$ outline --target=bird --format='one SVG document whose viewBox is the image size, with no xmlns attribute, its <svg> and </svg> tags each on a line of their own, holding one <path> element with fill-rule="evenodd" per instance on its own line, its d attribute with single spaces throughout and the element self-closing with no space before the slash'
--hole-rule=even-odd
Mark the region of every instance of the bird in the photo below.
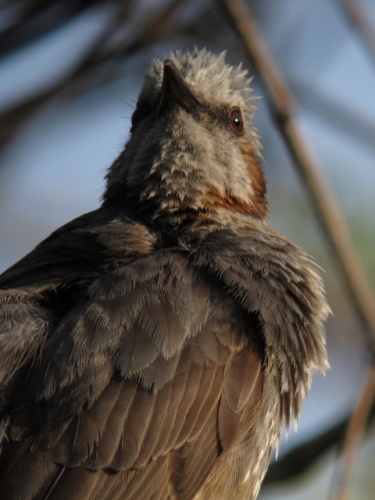
<svg viewBox="0 0 375 500">
<path fill-rule="evenodd" d="M 129 140 L 106 174 L 106 185 L 100 207 L 63 225 L 0 276 L 0 498 L 8 500 L 254 500 L 257 496 L 274 448 L 278 447 L 282 426 L 297 420 L 314 371 L 324 372 L 328 366 L 323 325 L 329 312 L 320 270 L 309 254 L 269 227 L 265 177 L 262 168 L 261 139 L 253 121 L 256 108 L 248 70 L 226 63 L 226 54 L 196 48 L 190 51 L 175 50 L 165 60 L 153 59 L 132 116 Z"/>
</svg>

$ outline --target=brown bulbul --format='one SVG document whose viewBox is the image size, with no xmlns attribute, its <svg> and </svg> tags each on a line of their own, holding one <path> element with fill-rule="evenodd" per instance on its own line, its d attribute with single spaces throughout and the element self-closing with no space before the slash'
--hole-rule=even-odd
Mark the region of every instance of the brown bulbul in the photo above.
<svg viewBox="0 0 375 500">
<path fill-rule="evenodd" d="M 328 312 L 321 281 L 309 255 L 268 227 L 265 181 L 259 162 L 261 142 L 252 121 L 254 108 L 250 82 L 244 69 L 226 64 L 223 56 L 197 50 L 190 53 L 176 52 L 163 62 L 153 61 L 132 117 L 131 136 L 122 153 L 109 169 L 102 207 L 61 227 L 0 277 L 0 498 L 6 500 L 255 500 L 283 424 L 298 418 L 314 369 L 325 371 L 327 361 L 322 323 Z"/>
</svg>

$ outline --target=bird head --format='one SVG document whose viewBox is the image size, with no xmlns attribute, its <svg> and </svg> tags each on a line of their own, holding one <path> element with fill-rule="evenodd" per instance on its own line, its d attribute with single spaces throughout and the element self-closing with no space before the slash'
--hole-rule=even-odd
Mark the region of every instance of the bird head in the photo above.
<svg viewBox="0 0 375 500">
<path fill-rule="evenodd" d="M 206 214 L 231 212 L 251 215 L 262 220 L 267 214 L 268 207 L 265 195 L 265 182 L 259 161 L 261 147 L 258 133 L 252 122 L 254 107 L 250 79 L 241 66 L 233 67 L 225 63 L 225 53 L 214 55 L 207 51 L 197 49 L 189 53 L 175 52 L 164 61 L 154 60 L 147 75 L 132 117 L 131 136 L 123 152 L 111 167 L 107 176 L 107 187 L 104 197 L 104 204 L 129 205 L 129 199 L 140 209 L 150 210 L 154 218 L 176 214 L 191 213 Z"/>
</svg>

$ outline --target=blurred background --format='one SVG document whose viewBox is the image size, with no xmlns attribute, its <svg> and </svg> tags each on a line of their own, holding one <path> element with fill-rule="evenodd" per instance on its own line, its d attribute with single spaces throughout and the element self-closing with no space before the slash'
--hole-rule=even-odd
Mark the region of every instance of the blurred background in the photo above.
<svg viewBox="0 0 375 500">
<path fill-rule="evenodd" d="M 255 95 L 267 96 L 262 81 L 246 54 L 222 7 L 215 0 L 79 0 L 0 0 L 0 272 L 15 262 L 55 229 L 73 218 L 98 206 L 103 189 L 105 171 L 121 150 L 127 138 L 131 116 L 144 75 L 153 57 L 165 58 L 171 50 L 205 46 L 214 52 L 226 50 L 229 63 L 243 63 L 255 77 L 253 81 Z M 345 216 L 351 239 L 371 286 L 375 283 L 375 0 L 248 0 L 247 4 L 299 105 L 299 117 L 331 188 Z M 331 368 L 326 377 L 315 376 L 309 397 L 304 406 L 297 435 L 292 428 L 287 439 L 283 437 L 277 460 L 271 467 L 260 496 L 262 500 L 300 500 L 336 498 L 341 445 L 346 423 L 359 397 L 370 360 L 370 350 L 344 286 L 336 261 L 320 229 L 286 147 L 270 114 L 268 101 L 265 97 L 257 101 L 258 111 L 254 120 L 263 138 L 264 170 L 267 177 L 272 226 L 306 249 L 323 268 L 329 303 L 333 311 L 327 326 L 329 355 Z M 370 417 L 347 493 L 350 500 L 375 500 L 375 427 Z M 353 21 L 352 3 L 364 15 L 367 38 Z"/>
</svg>

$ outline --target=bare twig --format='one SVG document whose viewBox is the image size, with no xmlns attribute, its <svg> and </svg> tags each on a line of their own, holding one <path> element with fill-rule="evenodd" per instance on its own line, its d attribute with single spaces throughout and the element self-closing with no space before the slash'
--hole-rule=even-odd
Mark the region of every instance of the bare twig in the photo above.
<svg viewBox="0 0 375 500">
<path fill-rule="evenodd" d="M 354 415 L 348 415 L 328 428 L 324 428 L 320 433 L 297 445 L 275 462 L 271 463 L 266 475 L 264 483 L 270 484 L 291 479 L 303 473 L 321 456 L 331 448 L 344 440 L 349 424 Z M 374 423 L 375 415 L 375 404 L 373 400 L 366 424 L 366 428 Z"/>
<path fill-rule="evenodd" d="M 265 84 L 274 116 L 280 131 L 294 160 L 304 184 L 310 195 L 319 221 L 333 249 L 338 262 L 341 268 L 344 281 L 352 302 L 372 348 L 375 342 L 375 301 L 370 287 L 355 253 L 352 247 L 342 215 L 322 174 L 319 163 L 309 145 L 303 132 L 301 125 L 296 117 L 297 105 L 264 39 L 249 9 L 242 0 L 219 0 L 226 13 L 243 44 L 248 55 L 257 69 Z"/>
<path fill-rule="evenodd" d="M 51 31 L 57 27 L 73 18 L 99 1 L 95 0 L 88 2 L 84 0 L 78 0 L 74 2 L 67 2 L 64 0 L 55 0 L 54 2 L 36 1 L 30 0 L 27 2 L 17 2 L 10 0 L 3 3 L 0 7 L 6 9 L 11 7 L 17 11 L 18 15 L 14 16 L 10 25 L 0 29 L 0 56 L 9 53 L 18 48 L 23 44 L 26 44 Z"/>
<path fill-rule="evenodd" d="M 318 162 L 308 144 L 296 117 L 297 105 L 282 76 L 249 10 L 241 0 L 219 0 L 241 39 L 249 56 L 256 67 L 267 88 L 273 112 L 280 131 L 296 164 L 306 187 L 311 195 L 318 218 L 337 257 L 351 299 L 372 348 L 375 343 L 375 305 L 373 295 L 352 247 L 347 232 L 342 216 L 321 173 Z M 340 484 L 336 500 L 344 500 L 348 487 L 362 433 L 366 424 L 375 393 L 375 370 L 372 366 L 369 372 L 367 381 L 357 407 L 350 420 L 345 437 L 342 454 L 343 464 L 340 477 L 345 478 Z"/>
<path fill-rule="evenodd" d="M 119 2 L 113 15 L 104 32 L 99 35 L 81 61 L 66 75 L 52 86 L 0 113 L 0 150 L 5 147 L 25 121 L 38 109 L 47 102 L 56 97 L 61 98 L 71 97 L 80 93 L 85 90 L 96 88 L 113 79 L 121 69 L 120 61 L 142 47 L 168 37 L 177 31 L 178 27 L 173 24 L 173 14 L 186 0 L 170 0 L 165 4 L 144 16 L 140 25 L 130 19 L 131 9 L 133 4 L 125 2 Z M 130 24 L 131 30 L 124 30 Z"/>
<path fill-rule="evenodd" d="M 352 415 L 346 432 L 341 455 L 342 463 L 336 480 L 337 488 L 332 498 L 336 500 L 346 500 L 348 497 L 348 492 L 351 480 L 354 470 L 355 464 L 362 438 L 375 396 L 375 364 L 372 364 L 367 372 L 362 393 L 361 394 L 356 408 Z"/>
<path fill-rule="evenodd" d="M 359 143 L 363 146 L 371 150 L 372 155 L 375 151 L 374 131 L 375 129 L 375 118 L 371 113 L 359 108 L 355 103 L 339 97 L 327 92 L 318 85 L 311 81 L 294 79 L 292 83 L 294 94 L 304 103 L 304 107 L 328 123 Z"/>
<path fill-rule="evenodd" d="M 374 27 L 370 21 L 369 22 L 370 17 L 366 11 L 366 9 L 361 0 L 340 0 L 343 8 L 349 19 L 356 28 L 360 35 L 363 41 L 365 46 L 368 50 L 373 59 L 375 60 L 375 31 Z"/>
<path fill-rule="evenodd" d="M 10 108 L 5 110 L 0 113 L 0 150 L 7 145 L 7 144 L 22 125 L 36 110 L 51 99 L 57 96 L 62 97 L 68 90 L 73 93 L 72 89 L 84 76 L 95 68 L 103 59 L 102 53 L 99 49 L 105 42 L 109 33 L 113 33 L 119 23 L 119 19 L 123 19 L 124 16 L 119 9 L 109 23 L 107 29 L 94 40 L 91 47 L 88 52 L 73 70 L 72 70 L 60 80 L 46 90 L 42 90 L 34 96 L 18 103 Z M 86 87 L 92 86 L 96 85 L 96 79 L 92 77 Z"/>
</svg>

